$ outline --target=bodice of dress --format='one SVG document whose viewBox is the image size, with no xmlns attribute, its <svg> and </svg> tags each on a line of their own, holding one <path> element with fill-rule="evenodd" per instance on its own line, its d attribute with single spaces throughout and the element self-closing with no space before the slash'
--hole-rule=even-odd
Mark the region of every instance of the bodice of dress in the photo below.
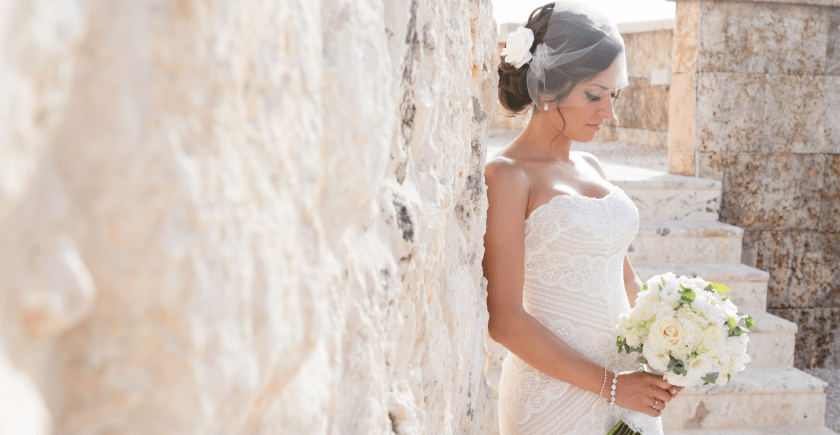
<svg viewBox="0 0 840 435">
<path fill-rule="evenodd" d="M 614 332 L 621 312 L 629 309 L 623 282 L 623 261 L 628 248 L 639 228 L 639 211 L 620 189 L 613 187 L 604 198 L 593 198 L 576 195 L 559 195 L 534 210 L 525 222 L 525 282 L 523 292 L 523 303 L 526 310 L 570 345 L 601 364 L 616 352 Z"/>
<path fill-rule="evenodd" d="M 640 214 L 632 202 L 620 188 L 613 186 L 604 198 L 593 198 L 577 195 L 559 195 L 534 210 L 525 222 L 524 239 L 525 245 L 523 303 L 525 310 L 570 346 L 599 364 L 618 371 L 638 369 L 637 355 L 619 354 L 615 345 L 616 329 L 620 314 L 630 309 L 625 290 L 623 276 L 623 262 L 629 246 L 638 231 Z M 502 434 L 604 434 L 620 418 L 645 435 L 662 433 L 660 421 L 639 413 L 610 405 L 598 396 L 541 373 L 511 353 L 505 359 L 500 387 L 500 419 Z"/>
</svg>

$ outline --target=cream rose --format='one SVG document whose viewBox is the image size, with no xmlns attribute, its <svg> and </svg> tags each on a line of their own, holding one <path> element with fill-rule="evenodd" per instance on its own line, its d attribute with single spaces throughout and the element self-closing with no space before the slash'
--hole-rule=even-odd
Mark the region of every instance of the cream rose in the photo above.
<svg viewBox="0 0 840 435">
<path fill-rule="evenodd" d="M 714 326 L 710 326 L 703 334 L 698 345 L 699 350 L 703 352 L 711 352 L 712 354 L 716 354 L 720 353 L 726 349 L 726 345 L 725 341 L 728 335 L 728 331 L 724 328 L 716 325 Z"/>
<path fill-rule="evenodd" d="M 685 338 L 685 334 L 680 324 L 676 319 L 669 317 L 664 317 L 655 321 L 651 326 L 648 339 L 656 343 L 658 347 L 675 351 L 680 349 L 684 344 Z"/>
<path fill-rule="evenodd" d="M 508 36 L 505 49 L 500 53 L 504 58 L 507 63 L 513 64 L 517 68 L 519 68 L 533 58 L 530 49 L 534 41 L 534 34 L 532 30 L 528 28 L 520 26 L 517 30 Z"/>
</svg>

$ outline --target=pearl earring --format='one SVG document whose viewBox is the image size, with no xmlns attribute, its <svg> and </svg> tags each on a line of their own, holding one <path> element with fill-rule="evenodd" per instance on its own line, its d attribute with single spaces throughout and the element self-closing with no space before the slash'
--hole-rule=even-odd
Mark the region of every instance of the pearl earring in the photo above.
<svg viewBox="0 0 840 435">
<path fill-rule="evenodd" d="M 548 109 L 548 105 L 546 105 L 548 104 L 544 105 L 544 111 L 547 111 Z"/>
</svg>

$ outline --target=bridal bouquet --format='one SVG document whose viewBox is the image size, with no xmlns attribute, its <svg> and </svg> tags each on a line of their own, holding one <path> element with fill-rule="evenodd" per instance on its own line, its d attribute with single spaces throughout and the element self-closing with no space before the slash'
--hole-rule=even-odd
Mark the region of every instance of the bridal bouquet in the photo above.
<svg viewBox="0 0 840 435">
<path fill-rule="evenodd" d="M 648 365 L 653 373 L 662 375 L 671 385 L 686 386 L 700 384 L 726 384 L 734 373 L 744 369 L 750 358 L 746 352 L 749 333 L 754 324 L 753 318 L 737 311 L 737 307 L 726 296 L 729 290 L 725 286 L 706 282 L 700 278 L 677 277 L 672 273 L 652 277 L 644 286 L 636 299 L 636 305 L 628 314 L 622 315 L 619 321 L 617 343 L 619 352 L 640 352 L 639 362 Z"/>
</svg>

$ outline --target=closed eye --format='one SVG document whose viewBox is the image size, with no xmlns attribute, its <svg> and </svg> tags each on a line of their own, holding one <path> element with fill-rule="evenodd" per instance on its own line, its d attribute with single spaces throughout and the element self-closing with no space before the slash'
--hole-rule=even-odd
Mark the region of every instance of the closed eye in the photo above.
<svg viewBox="0 0 840 435">
<path fill-rule="evenodd" d="M 601 100 L 601 97 L 598 95 L 593 95 L 587 92 L 585 92 L 585 93 L 587 97 L 590 101 L 597 102 Z M 619 97 L 619 92 L 615 92 L 610 94 L 611 98 L 615 99 L 616 101 Z"/>
</svg>

